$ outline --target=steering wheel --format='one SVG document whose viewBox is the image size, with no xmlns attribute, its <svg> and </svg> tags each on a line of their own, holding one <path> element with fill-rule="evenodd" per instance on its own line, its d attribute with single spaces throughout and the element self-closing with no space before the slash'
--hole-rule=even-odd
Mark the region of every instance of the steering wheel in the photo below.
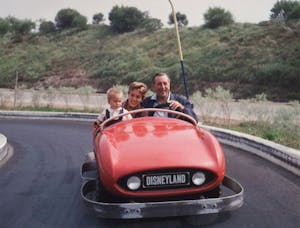
<svg viewBox="0 0 300 228">
<path fill-rule="evenodd" d="M 161 109 L 174 111 L 182 113 L 182 112 L 179 111 L 178 108 L 175 110 L 170 109 L 170 103 L 162 103 L 154 107 L 155 108 Z M 174 113 L 170 113 L 172 114 L 172 118 L 175 118 L 190 121 L 188 120 L 183 116 L 176 113 L 174 116 Z"/>
<path fill-rule="evenodd" d="M 154 108 L 158 108 L 165 109 L 169 108 L 170 104 L 171 103 L 163 103 L 161 104 L 160 104 L 154 107 Z"/>
<path fill-rule="evenodd" d="M 111 117 L 103 122 L 100 126 L 99 131 L 101 131 L 105 128 L 107 127 L 108 123 L 112 121 L 113 119 L 125 116 L 126 115 L 142 112 L 164 112 L 173 114 L 176 118 L 187 121 L 196 126 L 197 126 L 197 121 L 192 117 L 182 112 L 180 112 L 168 109 L 158 108 L 141 108 L 143 109 L 139 109 L 131 111 L 130 111 L 127 113 L 123 113 L 118 115 L 114 117 Z M 161 107 L 169 107 L 169 104 L 161 104 L 160 108 Z"/>
</svg>

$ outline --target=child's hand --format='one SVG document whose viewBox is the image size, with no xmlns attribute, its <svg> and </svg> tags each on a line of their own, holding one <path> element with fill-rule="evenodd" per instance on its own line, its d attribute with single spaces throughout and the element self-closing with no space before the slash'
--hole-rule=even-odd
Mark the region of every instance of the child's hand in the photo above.
<svg viewBox="0 0 300 228">
<path fill-rule="evenodd" d="M 100 126 L 101 122 L 98 120 L 95 121 L 93 126 L 95 127 L 93 128 L 98 128 Z"/>
</svg>

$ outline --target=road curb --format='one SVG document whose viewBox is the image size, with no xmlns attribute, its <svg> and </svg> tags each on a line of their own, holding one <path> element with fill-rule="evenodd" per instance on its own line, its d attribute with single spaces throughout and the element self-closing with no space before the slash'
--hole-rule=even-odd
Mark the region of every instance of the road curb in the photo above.
<svg viewBox="0 0 300 228">
<path fill-rule="evenodd" d="M 218 138 L 221 143 L 232 146 L 251 153 L 255 154 L 276 164 L 290 171 L 300 177 L 300 151 L 295 149 L 284 146 L 261 138 L 243 133 L 238 132 L 209 126 L 202 126 L 209 130 Z"/>
<path fill-rule="evenodd" d="M 8 111 L 0 110 L 0 117 L 17 118 L 24 118 L 24 117 L 32 119 L 68 119 L 75 120 L 88 121 L 92 121 L 96 119 L 98 115 L 98 114 L 87 113 L 73 112 L 51 112 L 31 111 Z"/>
<path fill-rule="evenodd" d="M 238 132 L 220 128 L 213 127 L 205 125 L 200 125 L 209 130 L 218 138 L 221 143 L 232 146 L 257 155 L 274 163 L 286 169 L 299 176 L 300 176 L 300 151 L 295 149 L 291 148 L 257 137 L 243 133 Z M 92 121 L 97 118 L 97 114 L 83 113 L 73 113 L 51 112 L 42 112 L 20 111 L 6 111 L 0 110 L 0 117 L 5 117 L 40 119 L 66 119 L 82 121 Z"/>
<path fill-rule="evenodd" d="M 0 133 L 0 161 L 6 157 L 8 149 L 7 143 L 7 139 L 5 135 L 4 137 L 4 135 Z"/>
</svg>

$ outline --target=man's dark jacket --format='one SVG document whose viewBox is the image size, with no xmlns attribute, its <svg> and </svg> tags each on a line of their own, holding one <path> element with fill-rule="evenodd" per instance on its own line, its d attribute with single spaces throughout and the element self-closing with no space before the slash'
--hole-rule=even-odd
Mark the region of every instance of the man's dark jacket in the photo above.
<svg viewBox="0 0 300 228">
<path fill-rule="evenodd" d="M 193 109 L 193 104 L 192 104 L 184 97 L 183 96 L 171 93 L 170 96 L 170 100 L 174 100 L 179 102 L 180 103 L 184 106 L 184 111 L 182 112 L 192 117 L 197 121 L 198 121 L 197 115 L 195 113 Z M 151 96 L 147 96 L 142 103 L 142 107 L 147 108 L 154 108 L 155 100 L 151 99 L 153 97 Z M 172 114 L 168 114 L 169 117 L 173 117 Z M 149 114 L 151 115 L 155 114 L 153 112 Z"/>
</svg>

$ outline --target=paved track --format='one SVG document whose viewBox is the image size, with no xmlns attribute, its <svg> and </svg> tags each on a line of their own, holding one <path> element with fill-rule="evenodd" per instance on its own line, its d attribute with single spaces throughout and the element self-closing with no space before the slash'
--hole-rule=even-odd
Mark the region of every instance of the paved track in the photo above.
<svg viewBox="0 0 300 228">
<path fill-rule="evenodd" d="M 85 206 L 80 197 L 80 183 L 79 168 L 85 153 L 92 150 L 91 131 L 91 122 L 85 122 L 45 120 L 0 119 L 0 132 L 7 136 L 9 144 L 14 147 L 14 155 L 7 163 L 0 168 L 0 228 L 31 227 L 123 227 L 239 227 L 276 227 L 293 228 L 300 227 L 300 178 L 279 167 L 248 153 L 224 146 L 227 163 L 227 175 L 235 178 L 245 187 L 244 206 L 238 210 L 218 216 L 200 217 L 196 219 L 192 217 L 120 221 L 102 220 L 97 218 Z"/>
</svg>

